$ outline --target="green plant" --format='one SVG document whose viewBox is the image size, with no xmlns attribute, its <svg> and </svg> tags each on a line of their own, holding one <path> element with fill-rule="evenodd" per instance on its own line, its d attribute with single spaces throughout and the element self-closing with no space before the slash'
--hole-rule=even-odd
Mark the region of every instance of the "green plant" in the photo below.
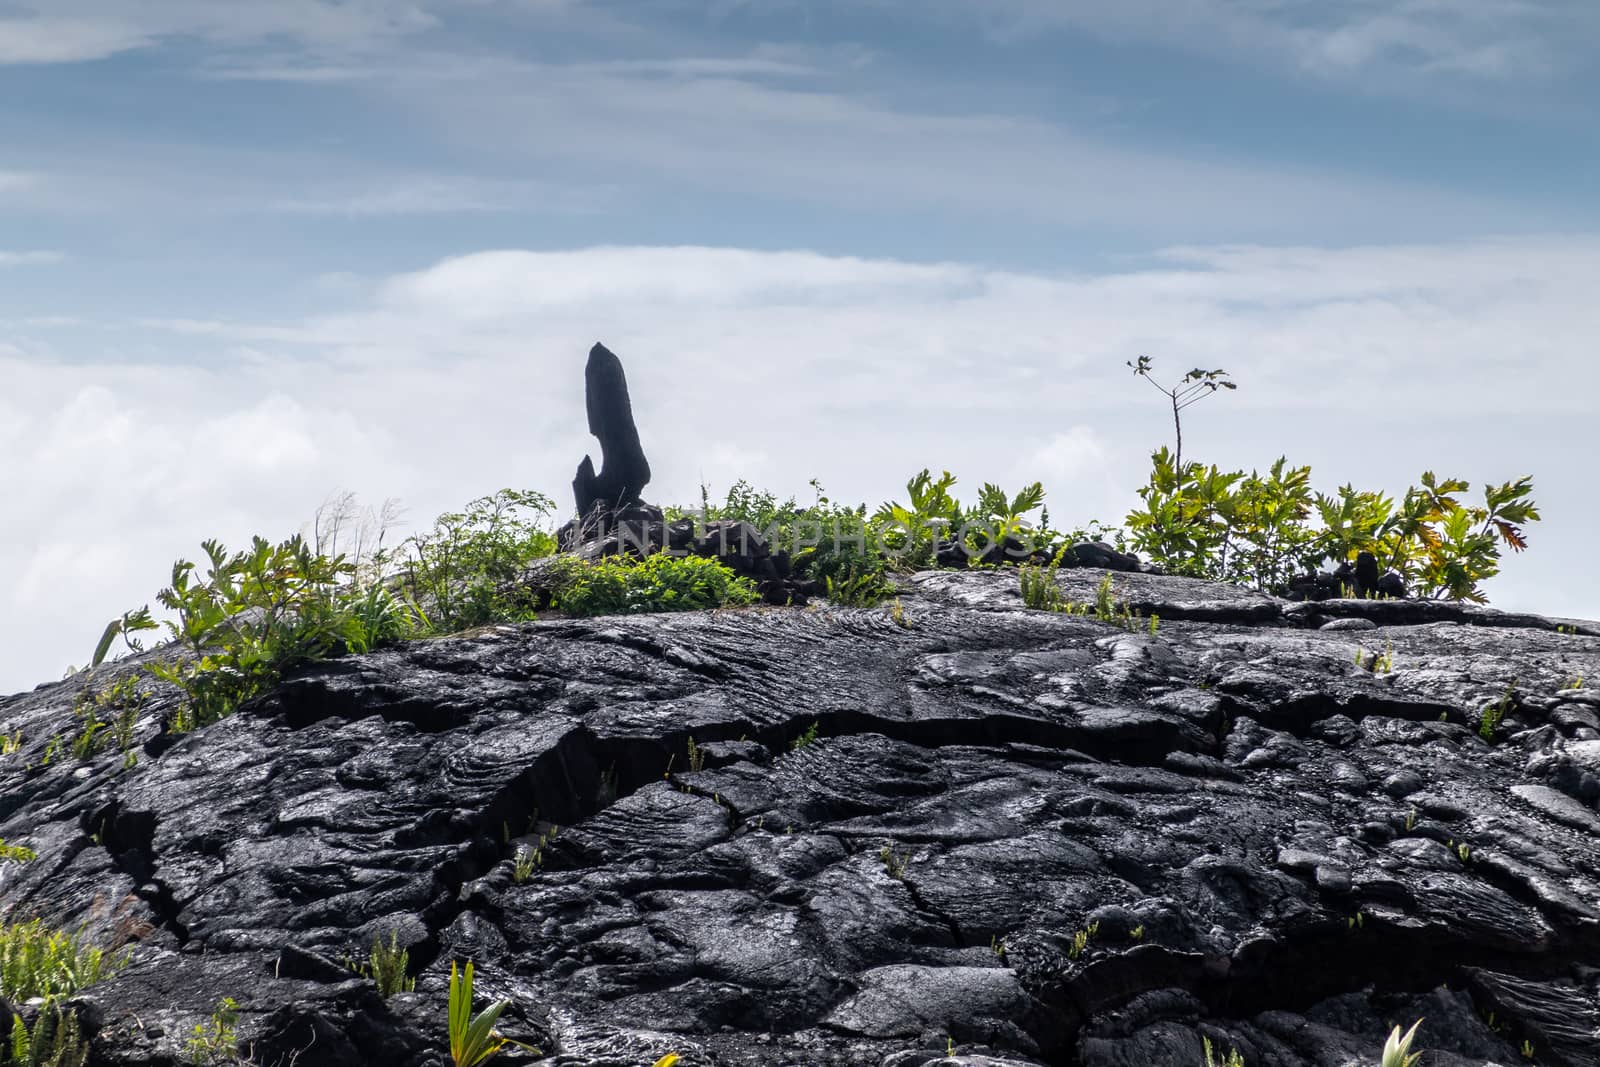
<svg viewBox="0 0 1600 1067">
<path fill-rule="evenodd" d="M 1136 376 L 1142 377 L 1171 401 L 1176 441 L 1176 452 L 1180 465 L 1182 446 L 1181 423 L 1181 411 L 1202 399 L 1213 394 L 1220 388 L 1234 390 L 1238 387 L 1230 380 L 1226 371 L 1221 369 L 1207 370 L 1197 368 L 1184 375 L 1178 385 L 1170 388 L 1163 386 L 1153 378 L 1150 372 L 1152 361 L 1148 356 L 1139 356 L 1136 363 L 1129 360 L 1126 365 L 1133 369 Z"/>
<path fill-rule="evenodd" d="M 674 1067 L 681 1057 L 677 1053 L 673 1052 L 663 1056 L 653 1063 L 652 1067 Z"/>
<path fill-rule="evenodd" d="M 690 773 L 697 773 L 704 770 L 705 762 L 705 754 L 703 749 L 695 743 L 691 735 L 687 740 L 687 750 Z"/>
<path fill-rule="evenodd" d="M 410 597 L 424 608 L 432 632 L 454 632 L 477 625 L 531 617 L 536 605 L 529 601 L 518 581 L 531 561 L 556 553 L 556 537 L 544 528 L 544 522 L 554 510 L 553 501 L 538 492 L 508 489 L 470 501 L 462 511 L 440 514 L 430 531 L 412 536 L 402 546 L 401 578 Z"/>
<path fill-rule="evenodd" d="M 1423 1021 L 1419 1019 L 1402 1037 L 1400 1026 L 1395 1026 L 1389 1035 L 1382 1052 L 1381 1067 L 1410 1067 L 1421 1059 L 1421 1053 L 1412 1053 L 1410 1050 L 1417 1031 Z"/>
<path fill-rule="evenodd" d="M 359 588 L 353 580 L 356 567 L 342 556 L 320 556 L 299 535 L 275 545 L 257 536 L 249 549 L 232 554 L 215 539 L 201 544 L 210 569 L 197 581 L 194 562 L 179 560 L 173 566 L 170 585 L 157 594 L 157 600 L 177 617 L 163 622 L 178 651 L 174 658 L 145 664 L 147 672 L 178 687 L 186 698 L 170 723 L 179 733 L 215 722 L 274 685 L 284 670 L 300 662 L 373 647 L 377 642 L 410 633 L 411 618 L 397 607 L 388 590 Z M 109 624 L 94 657 L 98 664 L 118 633 L 132 644 L 131 633 L 158 628 L 144 607 Z"/>
<path fill-rule="evenodd" d="M 22 741 L 22 730 L 18 729 L 10 734 L 0 734 L 0 756 L 11 755 L 20 749 Z"/>
<path fill-rule="evenodd" d="M 31 862 L 37 858 L 37 853 L 32 849 L 26 846 L 7 844 L 4 839 L 0 839 L 0 861 L 11 861 L 21 863 Z"/>
<path fill-rule="evenodd" d="M 455 1067 L 476 1067 L 510 1045 L 538 1052 L 530 1046 L 506 1038 L 495 1031 L 493 1026 L 510 1002 L 505 1000 L 497 1001 L 476 1015 L 472 1015 L 472 996 L 474 977 L 473 962 L 467 961 L 464 974 L 459 972 L 456 962 L 452 961 L 448 1011 L 448 1024 L 451 1056 Z"/>
<path fill-rule="evenodd" d="M 997 940 L 996 936 L 991 934 L 991 941 L 990 948 L 992 953 L 996 956 L 1003 959 L 1006 953 L 1006 948 L 1004 940 Z"/>
<path fill-rule="evenodd" d="M 903 880 L 909 857 L 900 855 L 889 845 L 885 845 L 880 848 L 879 856 L 887 874 L 892 878 L 899 880 Z"/>
<path fill-rule="evenodd" d="M 1521 1045 L 1521 1055 L 1526 1059 L 1530 1060 L 1534 1059 L 1535 1051 L 1533 1043 L 1529 1039 L 1524 1039 Z"/>
<path fill-rule="evenodd" d="M 1149 619 L 1149 623 L 1148 630 L 1151 637 L 1156 637 L 1159 629 L 1159 615 L 1152 614 Z"/>
<path fill-rule="evenodd" d="M 1584 677 L 1581 673 L 1575 677 L 1573 681 L 1568 684 L 1563 691 L 1582 689 L 1584 686 Z"/>
<path fill-rule="evenodd" d="M 824 576 L 825 596 L 831 601 L 844 607 L 871 608 L 895 592 L 895 587 L 886 577 L 881 563 L 853 560 L 847 565 L 843 566 L 837 574 Z"/>
<path fill-rule="evenodd" d="M 554 605 L 569 615 L 580 616 L 670 611 L 683 611 L 752 604 L 758 599 L 754 583 L 713 559 L 694 556 L 680 557 L 658 554 L 639 561 L 616 556 L 592 564 L 563 556 L 556 567 Z"/>
<path fill-rule="evenodd" d="M 530 878 L 539 864 L 541 858 L 539 850 L 522 846 L 516 851 L 513 869 L 513 879 L 515 884 L 523 884 Z"/>
<path fill-rule="evenodd" d="M 1528 547 L 1522 525 L 1540 519 L 1529 478 L 1485 487 L 1483 506 L 1467 506 L 1459 499 L 1469 483 L 1428 473 L 1399 500 L 1344 485 L 1332 496 L 1312 492 L 1309 467 L 1290 467 L 1281 456 L 1266 474 L 1230 472 L 1183 461 L 1163 447 L 1153 453 L 1150 479 L 1139 493 L 1145 505 L 1126 516 L 1128 544 L 1171 573 L 1241 583 L 1273 593 L 1288 593 L 1297 575 L 1309 573 L 1326 561 L 1345 563 L 1364 551 L 1372 551 L 1380 568 L 1397 570 L 1416 596 L 1483 602 L 1481 583 L 1498 573 L 1501 547 L 1519 552 Z"/>
<path fill-rule="evenodd" d="M 39 918 L 28 922 L 7 924 L 0 928 L 0 995 L 17 1003 L 36 996 L 51 999 L 69 997 L 85 987 L 110 976 L 127 963 L 129 952 L 118 958 L 109 956 L 103 948 L 87 943 L 83 931 L 71 934 L 45 927 Z"/>
<path fill-rule="evenodd" d="M 913 629 L 913 624 L 907 616 L 900 600 L 896 598 L 891 606 L 889 610 L 891 619 L 897 625 L 904 629 Z"/>
<path fill-rule="evenodd" d="M 1063 596 L 1055 579 L 1057 568 L 1053 562 L 1049 567 L 1026 564 L 1018 568 L 1019 591 L 1026 607 L 1039 610 L 1054 611 L 1063 611 Z"/>
<path fill-rule="evenodd" d="M 1133 941 L 1142 941 L 1145 931 L 1145 927 L 1142 923 L 1133 927 L 1130 931 L 1130 936 Z"/>
<path fill-rule="evenodd" d="M 199 1067 L 236 1062 L 238 1058 L 236 1028 L 239 1015 L 237 1002 L 232 998 L 226 996 L 220 999 L 208 1022 L 195 1024 L 186 1045 L 191 1062 Z"/>
<path fill-rule="evenodd" d="M 1508 684 L 1504 693 L 1500 699 L 1485 706 L 1481 711 L 1478 732 L 1485 741 L 1492 741 L 1496 731 L 1507 713 L 1512 709 L 1515 699 L 1514 689 L 1516 680 Z"/>
<path fill-rule="evenodd" d="M 398 945 L 397 931 L 392 931 L 386 944 L 381 937 L 374 939 L 367 960 L 360 963 L 350 962 L 351 969 L 363 977 L 373 979 L 382 997 L 387 998 L 401 992 L 414 991 L 416 979 L 408 977 L 409 951 Z"/>
<path fill-rule="evenodd" d="M 1409 833 L 1414 830 L 1418 812 L 1414 807 L 1409 810 L 1404 823 L 1405 832 Z"/>
<path fill-rule="evenodd" d="M 1205 1058 L 1205 1067 L 1245 1067 L 1243 1058 L 1236 1048 L 1230 1050 L 1227 1056 L 1219 1063 L 1215 1058 L 1214 1048 L 1209 1036 L 1203 1036 L 1203 1046 Z"/>
<path fill-rule="evenodd" d="M 814 720 L 811 725 L 790 742 L 790 750 L 798 750 L 812 744 L 818 739 L 819 722 Z"/>
<path fill-rule="evenodd" d="M 1099 924 L 1098 921 L 1089 924 L 1084 928 L 1074 932 L 1072 943 L 1068 949 L 1068 954 L 1071 959 L 1078 959 L 1087 948 L 1090 940 L 1098 933 Z"/>
<path fill-rule="evenodd" d="M 71 1009 L 48 1003 L 40 1010 L 31 1032 L 19 1014 L 13 1016 L 8 1063 L 24 1067 L 84 1067 L 89 1053 L 88 1041 L 84 1039 L 76 1013 Z"/>
</svg>

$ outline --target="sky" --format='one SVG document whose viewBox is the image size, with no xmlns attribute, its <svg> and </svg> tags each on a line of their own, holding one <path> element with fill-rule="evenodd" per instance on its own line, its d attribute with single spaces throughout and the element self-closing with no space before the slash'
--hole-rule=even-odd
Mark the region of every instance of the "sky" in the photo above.
<svg viewBox="0 0 1600 1067">
<path fill-rule="evenodd" d="M 210 536 L 229 544 L 296 533 L 334 493 L 404 508 L 396 539 L 499 487 L 540 489 L 569 508 L 572 471 L 586 451 L 583 361 L 597 339 L 622 356 L 654 478 L 646 497 L 688 504 L 741 478 L 805 500 L 815 477 L 833 498 L 879 504 L 924 467 L 956 473 L 959 489 L 1043 480 L 1056 525 L 1121 519 L 1172 427 L 1166 401 L 1124 365 L 1148 354 L 1159 377 L 1220 366 L 1239 386 L 1185 412 L 1185 455 L 1231 468 L 1265 468 L 1280 455 L 1313 468 L 1313 485 L 1402 491 L 1425 470 L 1493 483 L 1531 474 L 1544 519 L 1485 591 L 1500 608 L 1600 619 L 1593 453 L 1600 378 L 1600 5 L 1586 0 L 528 0 L 0 0 L 0 574 L 0 693 L 27 689 L 86 661 L 106 620 L 145 603 Z"/>
</svg>

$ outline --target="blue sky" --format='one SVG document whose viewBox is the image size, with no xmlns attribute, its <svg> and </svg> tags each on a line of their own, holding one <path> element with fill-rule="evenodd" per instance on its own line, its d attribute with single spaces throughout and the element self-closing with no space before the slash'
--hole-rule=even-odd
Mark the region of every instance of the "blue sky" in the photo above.
<svg viewBox="0 0 1600 1067">
<path fill-rule="evenodd" d="M 881 500 L 921 466 L 949 467 L 969 482 L 1045 478 L 1058 519 L 1123 512 L 1166 425 L 1156 395 L 1128 378 L 1123 360 L 1148 352 L 1160 367 L 1227 366 L 1243 388 L 1194 411 L 1193 449 L 1216 462 L 1263 467 L 1280 453 L 1313 465 L 1317 482 L 1401 489 L 1427 467 L 1482 481 L 1532 473 L 1548 518 L 1490 591 L 1505 606 L 1600 617 L 1600 592 L 1583 532 L 1600 519 L 1581 456 L 1600 374 L 1593 292 L 1600 281 L 1600 7 L 1586 0 L 851 0 L 357 0 L 0 0 L 0 374 L 1 499 L 0 564 L 15 575 L 7 617 L 26 620 L 0 651 L 0 691 L 32 684 L 83 658 L 102 620 L 150 597 L 173 558 L 206 537 L 291 532 L 335 489 L 404 500 L 414 524 L 503 484 L 530 485 L 561 496 L 584 449 L 580 373 L 587 344 L 604 338 L 627 362 L 662 499 L 690 499 L 742 476 L 796 492 L 814 475 L 843 497 Z"/>
</svg>

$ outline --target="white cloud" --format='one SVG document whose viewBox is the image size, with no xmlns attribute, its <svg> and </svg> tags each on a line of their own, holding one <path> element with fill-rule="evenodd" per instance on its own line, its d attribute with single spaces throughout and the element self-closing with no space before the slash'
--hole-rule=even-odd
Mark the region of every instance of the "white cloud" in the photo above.
<svg viewBox="0 0 1600 1067">
<path fill-rule="evenodd" d="M 385 83 L 397 102 L 419 121 L 427 121 L 448 150 L 474 150 L 492 142 L 505 166 L 542 169 L 579 161 L 593 172 L 635 175 L 652 182 L 685 181 L 714 190 L 832 204 L 889 215 L 952 209 L 974 218 L 1035 221 L 1075 227 L 1216 237 L 1327 233 L 1413 233 L 1425 225 L 1435 235 L 1545 225 L 1536 206 L 1509 206 L 1424 183 L 1274 164 L 1238 163 L 1158 147 L 1140 148 L 1092 136 L 1045 119 L 990 112 L 942 113 L 896 107 L 871 97 L 729 77 L 660 78 L 592 67 L 526 64 L 446 65 L 447 75 L 424 63 Z"/>
<path fill-rule="evenodd" d="M 38 182 L 37 176 L 28 173 L 12 171 L 0 170 L 0 194 L 22 191 L 34 187 Z"/>
<path fill-rule="evenodd" d="M 16 266 L 54 263 L 59 262 L 64 258 L 59 252 L 49 251 L 27 251 L 23 252 L 0 250 L 0 268 Z"/>
<path fill-rule="evenodd" d="M 994 37 L 1013 38 L 1058 29 L 1083 30 L 1117 40 L 1146 41 L 1202 55 L 1243 57 L 1368 88 L 1398 88 L 1439 74 L 1501 83 L 1516 79 L 1536 82 L 1581 69 L 1600 17 L 1590 0 L 1344 0 L 1338 3 L 1309 3 L 1298 0 L 1122 0 L 1114 5 L 1091 0 L 946 0 L 937 9 L 956 19 L 978 19 Z M 900 7 L 900 0 L 879 0 L 890 7 Z"/>
<path fill-rule="evenodd" d="M 804 497 L 814 476 L 837 498 L 878 503 L 923 466 L 957 472 L 963 487 L 1044 479 L 1057 524 L 1116 518 L 1132 501 L 1151 447 L 1169 439 L 1171 414 L 1122 362 L 1148 352 L 1161 372 L 1224 365 L 1242 387 L 1185 414 L 1186 452 L 1227 465 L 1265 466 L 1280 453 L 1313 465 L 1317 482 L 1402 489 L 1425 468 L 1498 481 L 1532 472 L 1549 521 L 1533 529 L 1533 550 L 1489 587 L 1498 604 L 1561 614 L 1600 615 L 1585 532 L 1600 522 L 1585 452 L 1571 443 L 1590 418 L 1600 367 L 1582 356 L 1600 330 L 1600 237 L 1341 249 L 1237 247 L 1171 249 L 1144 269 L 1089 275 L 1012 273 L 973 266 L 716 248 L 592 248 L 557 254 L 508 250 L 457 257 L 376 283 L 351 286 L 347 312 L 290 323 L 230 323 L 195 319 L 106 324 L 136 352 L 176 330 L 197 357 L 190 363 L 47 359 L 1 337 L 0 494 L 17 520 L 0 526 L 0 572 L 16 575 L 0 607 L 31 622 L 0 645 L 0 691 L 29 685 L 86 656 L 101 621 L 151 598 L 175 555 L 194 553 L 201 538 L 292 533 L 335 488 L 406 501 L 414 525 L 504 485 L 538 488 L 564 499 L 577 459 L 594 448 L 582 418 L 583 353 L 599 338 L 624 358 L 659 500 L 696 500 L 702 478 L 719 492 L 740 476 Z"/>
<path fill-rule="evenodd" d="M 278 0 L 265 4 L 256 0 L 12 0 L 0 14 L 0 64 L 72 62 L 99 59 L 179 38 L 197 38 L 216 45 L 238 45 L 283 38 L 310 45 L 363 46 L 376 39 L 433 27 L 435 19 L 415 0 Z"/>
</svg>

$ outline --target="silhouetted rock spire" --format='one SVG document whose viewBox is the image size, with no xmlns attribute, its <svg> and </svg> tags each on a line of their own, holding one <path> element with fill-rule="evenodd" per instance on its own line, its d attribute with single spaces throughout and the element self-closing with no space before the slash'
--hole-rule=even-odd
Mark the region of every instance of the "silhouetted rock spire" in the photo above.
<svg viewBox="0 0 1600 1067">
<path fill-rule="evenodd" d="M 610 509 L 619 509 L 640 503 L 642 490 L 650 478 L 650 468 L 642 448 L 632 412 L 624 370 L 618 357 L 602 344 L 596 343 L 590 352 L 586 368 L 586 400 L 589 430 L 600 442 L 602 458 L 601 469 L 597 476 L 591 457 L 586 455 L 579 466 L 573 484 L 578 515 L 587 516 L 599 503 Z"/>
</svg>

